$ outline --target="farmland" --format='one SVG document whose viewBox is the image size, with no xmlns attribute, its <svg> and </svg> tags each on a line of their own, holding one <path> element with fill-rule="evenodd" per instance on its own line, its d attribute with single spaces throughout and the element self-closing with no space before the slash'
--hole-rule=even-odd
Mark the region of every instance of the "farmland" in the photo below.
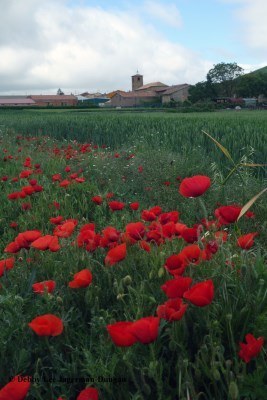
<svg viewBox="0 0 267 400">
<path fill-rule="evenodd" d="M 266 187 L 267 135 L 267 112 L 254 111 L 185 114 L 150 112 L 85 112 L 70 110 L 0 110 L 0 201 L 0 309 L 0 400 L 6 385 L 12 384 L 22 391 L 26 400 L 63 399 L 153 400 L 218 399 L 264 400 L 266 395 L 267 282 L 266 259 L 266 191 L 241 215 L 243 206 Z M 13 376 L 28 377 L 25 382 L 8 382 Z"/>
</svg>

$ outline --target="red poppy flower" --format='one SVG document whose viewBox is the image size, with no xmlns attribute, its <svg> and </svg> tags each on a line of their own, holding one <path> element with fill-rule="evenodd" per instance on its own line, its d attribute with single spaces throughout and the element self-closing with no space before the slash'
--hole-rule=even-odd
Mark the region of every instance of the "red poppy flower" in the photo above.
<svg viewBox="0 0 267 400">
<path fill-rule="evenodd" d="M 59 173 L 55 174 L 52 176 L 52 181 L 54 182 L 59 181 L 60 182 L 62 178 L 61 179 L 61 174 Z"/>
<path fill-rule="evenodd" d="M 200 230 L 196 228 L 186 228 L 182 230 L 181 235 L 181 236 L 187 243 L 191 243 L 191 244 L 198 241 L 200 232 Z"/>
<path fill-rule="evenodd" d="M 192 282 L 192 278 L 188 277 L 182 277 L 178 276 L 176 279 L 172 279 L 165 282 L 160 288 L 164 291 L 168 298 L 182 298 L 184 293 L 188 290 Z"/>
<path fill-rule="evenodd" d="M 152 230 L 147 233 L 147 241 L 152 242 L 152 241 L 158 245 L 159 245 L 165 241 L 162 238 L 162 237 L 161 233 L 157 230 Z"/>
<path fill-rule="evenodd" d="M 137 202 L 132 202 L 134 203 L 130 203 L 130 208 L 134 211 L 138 210 L 139 206 L 139 203 Z"/>
<path fill-rule="evenodd" d="M 94 196 L 94 198 L 93 196 L 91 200 L 95 203 L 95 204 L 100 205 L 102 204 L 103 200 L 101 196 Z"/>
<path fill-rule="evenodd" d="M 240 236 L 237 241 L 238 246 L 245 250 L 247 250 L 251 248 L 254 244 L 254 237 L 258 235 L 258 233 L 256 232 L 252 233 L 250 233 Z"/>
<path fill-rule="evenodd" d="M 141 214 L 141 218 L 145 221 L 152 221 L 156 220 L 157 217 L 155 213 L 151 211 L 147 210 L 143 210 Z"/>
<path fill-rule="evenodd" d="M 70 281 L 68 286 L 71 288 L 84 288 L 90 285 L 92 281 L 92 275 L 91 271 L 87 269 L 83 269 L 74 275 L 74 279 L 71 282 Z"/>
<path fill-rule="evenodd" d="M 120 232 L 115 228 L 111 226 L 108 226 L 102 230 L 102 233 L 104 241 L 106 245 L 104 247 L 108 246 L 111 242 L 116 242 L 119 240 L 120 236 Z M 103 246 L 103 243 L 102 244 Z"/>
<path fill-rule="evenodd" d="M 255 218 L 255 213 L 249 210 L 245 213 L 245 217 L 248 218 Z"/>
<path fill-rule="evenodd" d="M 19 234 L 15 240 L 22 248 L 24 243 L 25 246 L 25 241 L 30 243 L 36 240 L 40 237 L 41 237 L 42 233 L 38 230 L 28 230 L 30 231 L 26 231 Z"/>
<path fill-rule="evenodd" d="M 167 301 L 163 304 L 158 306 L 157 311 L 157 313 L 158 317 L 164 319 L 168 321 L 176 321 L 180 320 L 183 316 L 188 306 L 187 304 L 184 304 L 180 298 L 176 298 L 178 299 L 171 299 Z"/>
<path fill-rule="evenodd" d="M 56 225 L 60 224 L 63 220 L 64 219 L 63 216 L 58 216 L 56 217 L 51 217 L 49 220 L 51 223 Z"/>
<path fill-rule="evenodd" d="M 95 228 L 94 224 L 85 224 L 80 230 L 80 232 L 77 238 L 77 241 L 78 247 L 85 247 L 87 251 L 93 252 L 99 245 L 100 239 L 101 239 L 100 235 L 95 233 Z"/>
<path fill-rule="evenodd" d="M 202 282 L 201 282 L 194 285 L 187 291 L 184 293 L 183 297 L 188 300 L 193 304 L 200 307 L 203 307 L 210 304 L 212 301 L 214 297 L 214 285 L 212 280 L 207 280 Z"/>
<path fill-rule="evenodd" d="M 32 208 L 31 203 L 22 203 L 21 206 L 22 210 L 26 211 Z"/>
<path fill-rule="evenodd" d="M 33 186 L 29 185 L 30 186 L 24 186 L 22 189 L 22 190 L 25 194 L 29 196 L 33 194 L 35 192 Z"/>
<path fill-rule="evenodd" d="M 126 256 L 126 245 L 127 244 L 123 243 L 109 250 L 105 258 L 105 265 L 110 266 L 111 266 L 123 260 Z"/>
<path fill-rule="evenodd" d="M 98 400 L 99 398 L 98 390 L 94 388 L 90 387 L 91 388 L 87 388 L 81 391 L 76 400 Z"/>
<path fill-rule="evenodd" d="M 142 240 L 137 243 L 139 243 L 139 247 L 147 252 L 150 252 L 151 251 L 151 247 L 150 246 L 146 241 Z"/>
<path fill-rule="evenodd" d="M 12 380 L 12 381 L 5 385 L 0 391 L 0 400 L 24 400 L 30 388 L 30 385 L 31 377 L 26 376 L 22 376 L 16 375 Z"/>
<path fill-rule="evenodd" d="M 61 181 L 59 185 L 61 187 L 67 187 L 72 183 L 68 180 L 66 179 L 62 181 Z"/>
<path fill-rule="evenodd" d="M 56 226 L 53 233 L 54 235 L 63 238 L 67 238 L 72 235 L 73 232 L 77 224 L 73 221 L 67 221 L 61 225 Z"/>
<path fill-rule="evenodd" d="M 53 203 L 53 205 L 56 209 L 60 209 L 60 203 L 56 202 L 55 200 Z"/>
<path fill-rule="evenodd" d="M 165 266 L 164 266 L 169 273 L 174 276 L 177 276 L 182 275 L 186 267 L 186 263 L 185 265 L 184 260 L 180 255 L 181 254 L 174 254 L 167 258 L 165 262 Z"/>
<path fill-rule="evenodd" d="M 183 230 L 187 228 L 187 225 L 180 223 L 176 223 L 175 226 L 175 231 L 177 236 L 180 237 L 181 237 L 181 232 L 182 234 Z"/>
<path fill-rule="evenodd" d="M 115 211 L 122 210 L 125 206 L 126 205 L 122 202 L 116 201 L 112 201 L 108 203 L 109 208 L 113 211 Z"/>
<path fill-rule="evenodd" d="M 159 219 L 158 219 L 161 225 L 162 223 L 162 225 L 166 224 L 170 222 L 177 223 L 179 219 L 179 212 L 177 211 L 172 211 L 164 213 L 163 213 L 159 215 Z"/>
<path fill-rule="evenodd" d="M 239 215 L 242 208 L 242 207 L 234 205 L 231 205 L 227 206 L 222 206 L 216 209 L 215 211 L 215 215 L 218 220 L 220 224 L 226 225 L 232 223 L 236 221 Z"/>
<path fill-rule="evenodd" d="M 14 267 L 15 259 L 16 258 L 12 257 L 7 259 L 1 260 L 0 261 L 0 277 L 4 275 L 4 272 L 13 268 Z"/>
<path fill-rule="evenodd" d="M 12 253 L 14 254 L 20 251 L 21 247 L 20 249 L 20 246 L 14 241 L 10 243 L 5 247 L 4 252 L 8 253 Z"/>
<path fill-rule="evenodd" d="M 143 238 L 145 234 L 145 225 L 141 222 L 134 222 L 126 225 L 126 233 L 133 239 L 137 240 L 137 241 Z"/>
<path fill-rule="evenodd" d="M 50 251 L 55 252 L 59 250 L 60 248 L 60 246 L 58 240 L 58 236 L 46 235 L 42 237 L 41 237 L 33 242 L 31 243 L 31 247 L 33 247 L 39 250 L 40 250 L 44 251 L 49 249 Z"/>
<path fill-rule="evenodd" d="M 207 242 L 205 246 L 205 249 L 203 250 L 201 255 L 202 259 L 206 260 L 210 260 L 214 254 L 218 251 L 219 247 L 218 242 L 215 240 L 211 240 Z"/>
<path fill-rule="evenodd" d="M 160 318 L 151 316 L 149 317 L 145 317 L 138 320 L 133 323 L 130 328 L 131 333 L 133 334 L 138 341 L 144 344 L 148 344 L 156 340 L 158 333 Z"/>
<path fill-rule="evenodd" d="M 123 322 L 117 322 L 113 324 L 107 325 L 107 329 L 110 335 L 112 340 L 116 346 L 126 347 L 131 346 L 138 341 L 137 340 L 137 339 L 131 331 L 130 328 L 132 327 L 133 323 L 134 322 L 121 321 Z"/>
<path fill-rule="evenodd" d="M 202 254 L 202 252 L 198 245 L 194 244 L 192 244 L 187 246 L 180 252 L 180 256 L 183 261 L 184 264 L 187 265 L 192 264 L 196 265 L 200 263 Z"/>
<path fill-rule="evenodd" d="M 26 193 L 25 193 L 21 191 L 22 192 L 14 192 L 7 195 L 8 199 L 11 200 L 16 200 L 21 198 L 25 198 L 26 197 Z"/>
<path fill-rule="evenodd" d="M 15 229 L 18 227 L 18 223 L 16 222 L 12 222 L 8 225 L 12 228 Z"/>
<path fill-rule="evenodd" d="M 247 343 L 239 343 L 240 347 L 240 350 L 238 354 L 241 359 L 246 363 L 250 362 L 251 358 L 257 357 L 261 350 L 264 343 L 264 339 L 263 337 L 255 338 L 252 334 L 248 334 L 244 337 Z"/>
<path fill-rule="evenodd" d="M 210 177 L 201 175 L 197 175 L 190 178 L 187 178 L 183 179 L 180 185 L 179 190 L 180 194 L 185 197 L 196 197 L 200 196 L 207 191 L 211 184 Z"/>
<path fill-rule="evenodd" d="M 36 184 L 37 185 L 33 186 L 35 194 L 37 192 L 42 192 L 43 190 L 43 186 Z"/>
<path fill-rule="evenodd" d="M 33 186 L 37 185 L 37 180 L 35 179 L 31 179 L 30 181 L 29 179 L 29 183 L 32 187 Z"/>
<path fill-rule="evenodd" d="M 46 281 L 38 282 L 32 285 L 33 292 L 39 294 L 44 294 L 45 292 L 50 293 L 51 293 L 55 290 L 56 284 L 56 282 L 52 280 L 50 280 Z"/>
<path fill-rule="evenodd" d="M 83 177 L 79 177 L 75 178 L 75 180 L 77 183 L 81 183 L 85 182 L 85 178 Z"/>
<path fill-rule="evenodd" d="M 20 173 L 19 177 L 22 178 L 28 178 L 33 172 L 34 171 L 28 170 L 24 170 Z"/>
<path fill-rule="evenodd" d="M 156 214 L 154 215 L 159 216 L 162 212 L 162 208 L 159 206 L 155 206 L 149 209 L 150 212 Z"/>
<path fill-rule="evenodd" d="M 39 316 L 35 318 L 28 324 L 31 329 L 39 336 L 56 336 L 60 335 L 63 331 L 64 328 L 63 323 L 61 319 L 52 314 L 44 314 L 46 315 Z"/>
<path fill-rule="evenodd" d="M 216 240 L 218 243 L 225 242 L 226 242 L 228 237 L 228 233 L 225 231 L 216 231 L 214 235 Z"/>
<path fill-rule="evenodd" d="M 170 221 L 162 226 L 162 234 L 164 238 L 172 239 L 175 236 L 176 232 L 175 227 L 175 223 L 172 221 Z"/>
</svg>

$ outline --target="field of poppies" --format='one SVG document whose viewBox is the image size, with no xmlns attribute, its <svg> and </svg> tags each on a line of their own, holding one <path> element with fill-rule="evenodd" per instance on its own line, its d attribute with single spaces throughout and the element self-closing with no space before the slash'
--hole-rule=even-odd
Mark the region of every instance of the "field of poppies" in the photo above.
<svg viewBox="0 0 267 400">
<path fill-rule="evenodd" d="M 0 111 L 0 322 L 0 400 L 205 400 L 265 400 L 267 388 L 266 340 L 267 336 L 266 199 L 266 113 L 260 112 L 189 115 L 125 113 L 81 113 L 70 111 L 21 111 Z"/>
</svg>

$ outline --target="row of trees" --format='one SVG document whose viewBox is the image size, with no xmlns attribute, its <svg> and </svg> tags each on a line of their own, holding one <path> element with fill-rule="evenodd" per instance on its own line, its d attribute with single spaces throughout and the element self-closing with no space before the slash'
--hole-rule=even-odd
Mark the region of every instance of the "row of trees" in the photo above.
<svg viewBox="0 0 267 400">
<path fill-rule="evenodd" d="M 257 97 L 261 95 L 267 96 L 267 73 L 260 70 L 256 72 L 244 75 L 244 70 L 235 63 L 223 63 L 216 64 L 208 73 L 206 77 L 206 81 L 199 82 L 195 85 L 191 86 L 189 90 L 189 100 L 193 103 L 200 101 L 207 101 L 219 97 Z"/>
</svg>

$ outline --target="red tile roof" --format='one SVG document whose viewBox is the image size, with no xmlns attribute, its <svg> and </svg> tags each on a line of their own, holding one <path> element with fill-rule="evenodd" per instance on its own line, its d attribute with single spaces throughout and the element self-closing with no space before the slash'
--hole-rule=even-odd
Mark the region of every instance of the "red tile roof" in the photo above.
<svg viewBox="0 0 267 400">
<path fill-rule="evenodd" d="M 191 85 L 185 84 L 182 84 L 178 85 L 174 85 L 167 88 L 165 92 L 162 93 L 162 95 L 168 95 L 176 92 L 185 88 L 189 87 Z"/>
<path fill-rule="evenodd" d="M 35 101 L 33 99 L 29 98 L 0 98 L 0 105 L 20 105 L 30 104 L 34 105 L 35 103 Z"/>
<path fill-rule="evenodd" d="M 137 89 L 135 90 L 137 91 L 147 89 L 151 87 L 151 88 L 159 86 L 165 87 L 169 87 L 168 86 L 161 82 L 151 82 L 153 83 L 149 83 L 140 87 Z"/>
<path fill-rule="evenodd" d="M 150 91 L 142 92 L 133 91 L 129 92 L 125 92 L 123 93 L 121 92 L 117 94 L 124 98 L 135 98 L 152 97 L 157 97 L 157 95 L 155 91 Z"/>
<path fill-rule="evenodd" d="M 49 101 L 49 100 L 53 101 L 60 100 L 75 100 L 77 99 L 76 96 L 72 95 L 32 95 L 28 97 L 32 98 L 32 99 L 37 101 L 44 100 Z"/>
</svg>

